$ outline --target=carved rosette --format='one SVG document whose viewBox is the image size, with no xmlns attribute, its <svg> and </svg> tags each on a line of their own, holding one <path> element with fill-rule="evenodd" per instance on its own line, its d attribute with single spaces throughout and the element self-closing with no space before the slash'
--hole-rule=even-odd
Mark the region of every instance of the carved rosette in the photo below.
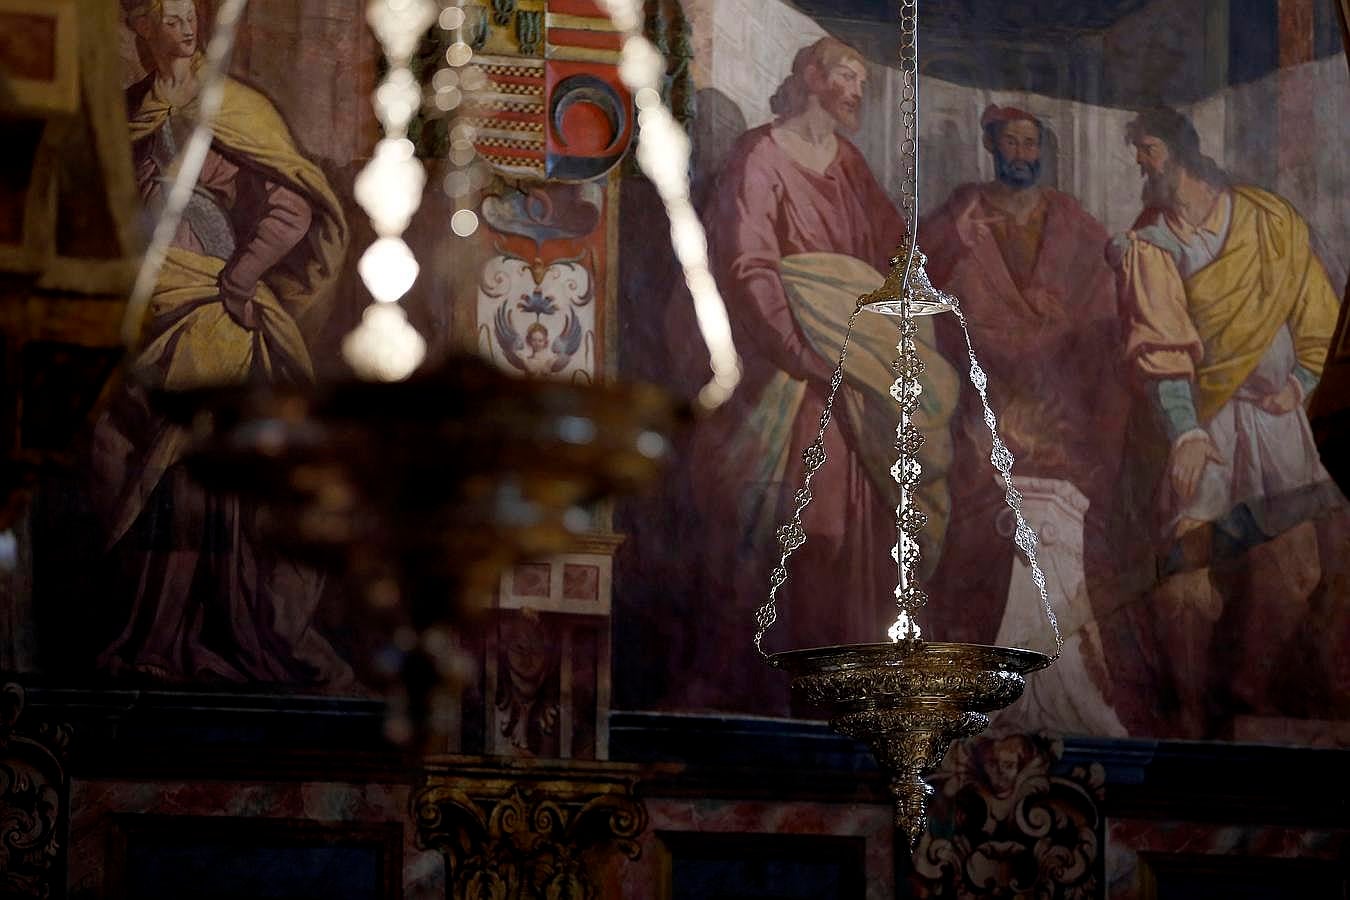
<svg viewBox="0 0 1350 900">
<path fill-rule="evenodd" d="M 69 733 L 68 727 L 24 721 L 25 692 L 19 684 L 7 683 L 0 690 L 0 896 L 45 898 L 59 892 L 62 843 L 66 826 L 66 776 L 64 762 Z"/>
<path fill-rule="evenodd" d="M 1076 768 L 1066 773 L 1054 772 L 1062 755 L 1062 743 L 1046 736 L 1015 734 L 1002 737 L 987 737 L 957 745 L 932 780 L 936 789 L 931 811 L 933 821 L 943 826 L 924 836 L 916 850 L 911 880 L 913 897 L 1032 896 L 1049 900 L 1087 900 L 1100 895 L 1098 865 L 1102 844 L 1102 820 L 1098 806 L 1103 797 L 1104 774 L 1100 764 Z"/>
<path fill-rule="evenodd" d="M 640 852 L 637 839 L 647 826 L 646 809 L 632 797 L 630 783 L 559 779 L 513 782 L 499 777 L 477 781 L 447 776 L 434 776 L 413 800 L 421 846 L 440 851 L 446 859 L 449 898 L 504 900 L 553 900 L 560 897 L 593 900 L 600 897 L 599 863 L 614 852 L 635 860 Z"/>
</svg>

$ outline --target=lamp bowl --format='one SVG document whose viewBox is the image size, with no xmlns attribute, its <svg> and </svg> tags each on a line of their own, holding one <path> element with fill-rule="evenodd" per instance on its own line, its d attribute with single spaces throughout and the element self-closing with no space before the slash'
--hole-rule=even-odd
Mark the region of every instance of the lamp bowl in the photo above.
<svg viewBox="0 0 1350 900">
<path fill-rule="evenodd" d="M 914 641 L 895 643 L 843 645 L 776 653 L 769 663 L 790 673 L 793 692 L 827 714 L 835 731 L 866 743 L 886 776 L 895 802 L 895 826 L 906 833 L 912 844 L 927 829 L 927 800 L 932 791 L 923 778 L 937 768 L 953 741 L 980 733 L 989 725 L 989 713 L 1007 707 L 1022 695 L 1027 674 L 1050 665 L 1051 657 L 1035 651 L 977 644 Z"/>
</svg>

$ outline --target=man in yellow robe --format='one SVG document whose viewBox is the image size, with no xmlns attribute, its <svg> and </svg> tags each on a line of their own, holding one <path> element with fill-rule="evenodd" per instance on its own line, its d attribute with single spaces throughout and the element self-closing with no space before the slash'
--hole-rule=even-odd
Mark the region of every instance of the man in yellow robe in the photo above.
<svg viewBox="0 0 1350 900">
<path fill-rule="evenodd" d="M 1145 182 L 1144 211 L 1131 231 L 1117 238 L 1109 251 L 1118 273 L 1127 362 L 1167 438 L 1166 460 L 1156 495 L 1156 524 L 1163 551 L 1162 582 L 1153 595 L 1158 636 L 1186 717 L 1200 730 L 1211 640 L 1232 604 L 1211 578 L 1212 567 L 1277 539 L 1299 525 L 1345 503 L 1320 462 L 1303 404 L 1320 377 L 1340 304 L 1311 245 L 1308 225 L 1285 199 L 1255 187 L 1235 184 L 1200 150 L 1198 132 L 1180 112 L 1161 108 L 1141 114 L 1128 129 Z M 1277 615 L 1268 619 L 1267 652 L 1276 652 L 1300 624 L 1297 616 Z M 1251 562 L 1253 584 L 1270 575 Z M 1307 588 L 1299 598 L 1285 609 L 1307 601 Z"/>
<path fill-rule="evenodd" d="M 155 414 L 146 391 L 248 382 L 293 383 L 313 379 L 313 364 L 298 322 L 323 315 L 347 245 L 347 228 L 340 205 L 319 168 L 301 154 L 277 111 L 261 93 L 229 79 L 201 176 L 170 248 L 148 311 L 126 389 L 112 401 L 94 431 L 93 498 L 135 597 L 126 628 L 99 661 L 112 673 L 135 672 L 159 680 L 271 681 L 339 688 L 352 682 L 351 670 L 312 626 L 322 582 L 318 575 L 277 556 L 258 537 L 258 513 L 239 500 L 207 493 L 182 470 L 186 433 Z M 124 9 L 150 74 L 127 91 L 129 123 L 138 180 L 147 210 L 161 207 L 178 160 L 200 112 L 198 33 L 194 0 L 124 0 Z"/>
</svg>

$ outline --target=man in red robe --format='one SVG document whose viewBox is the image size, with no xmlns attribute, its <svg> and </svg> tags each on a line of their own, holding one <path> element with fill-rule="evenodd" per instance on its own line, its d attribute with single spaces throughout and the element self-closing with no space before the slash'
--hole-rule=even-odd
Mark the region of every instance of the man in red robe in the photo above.
<svg viewBox="0 0 1350 900">
<path fill-rule="evenodd" d="M 698 520 L 697 542 L 704 551 L 710 621 L 699 621 L 699 633 L 709 653 L 750 647 L 754 612 L 767 598 L 770 571 L 779 558 L 773 530 L 790 517 L 803 472 L 802 451 L 815 439 L 846 322 L 859 294 L 878 286 L 904 229 L 902 218 L 857 149 L 842 133 L 857 130 L 866 69 L 858 51 L 829 36 L 799 51 L 789 76 L 770 101 L 777 120 L 746 132 L 731 151 L 705 214 L 715 275 L 726 300 L 744 366 L 744 381 L 730 403 L 695 432 L 687 459 Z M 894 612 L 895 566 L 891 559 L 898 488 L 889 474 L 899 410 L 887 393 L 896 334 L 894 321 L 864 313 L 855 329 L 845 381 L 824 444 L 828 459 L 811 484 L 814 498 L 803 519 L 809 539 L 791 561 L 789 583 L 779 597 L 781 624 L 764 646 L 775 649 L 883 639 Z M 947 414 L 955 396 L 955 374 L 937 359 L 920 424 L 933 432 L 927 450 L 937 489 L 920 497 L 940 529 L 946 506 L 940 490 Z M 724 704 L 715 683 L 699 704 L 714 707 Z M 677 357 L 687 356 L 687 344 L 673 349 Z M 680 341 L 692 331 L 673 328 Z"/>
<path fill-rule="evenodd" d="M 1089 500 L 1084 549 L 1089 584 L 1107 563 L 1105 517 L 1118 471 L 1127 399 L 1119 372 L 1121 352 L 1114 277 L 1102 254 L 1110 236 L 1071 196 L 1040 184 L 1044 126 L 1035 116 L 1016 108 L 991 106 L 982 115 L 985 148 L 993 155 L 996 177 L 993 182 L 963 185 L 921 223 L 919 244 L 929 256 L 928 272 L 934 284 L 960 300 L 981 363 L 990 376 L 990 394 L 1003 436 L 1016 460 L 1014 475 L 1069 481 Z M 953 457 L 949 483 L 953 511 L 937 572 L 929 581 L 928 636 L 941 640 L 991 642 L 997 633 L 1007 597 L 1014 550 L 1010 541 L 1003 489 L 989 461 L 989 442 L 978 395 L 966 384 L 953 420 Z M 938 316 L 935 323 L 940 352 L 959 365 L 966 357 L 965 341 L 953 316 Z"/>
</svg>

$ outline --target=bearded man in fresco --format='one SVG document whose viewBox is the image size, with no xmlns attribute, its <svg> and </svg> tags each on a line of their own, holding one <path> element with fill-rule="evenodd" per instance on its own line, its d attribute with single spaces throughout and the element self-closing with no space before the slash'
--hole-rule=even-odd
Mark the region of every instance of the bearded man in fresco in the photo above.
<svg viewBox="0 0 1350 900">
<path fill-rule="evenodd" d="M 340 205 L 320 170 L 300 153 L 275 107 L 259 93 L 230 78 L 201 175 L 170 248 L 147 313 L 128 388 L 112 401 L 94 430 L 93 498 L 107 528 L 108 543 L 133 591 L 133 607 L 125 630 L 100 658 L 100 666 L 114 674 L 132 672 L 152 679 L 281 682 L 339 689 L 352 682 L 351 670 L 312 625 L 322 583 L 320 576 L 277 556 L 258 536 L 258 511 L 238 499 L 205 492 L 183 469 L 187 433 L 154 413 L 146 391 L 234 383 L 293 383 L 313 379 L 311 357 L 297 321 L 322 312 L 345 253 L 348 233 Z M 199 115 L 202 59 L 194 0 L 124 0 L 123 8 L 149 74 L 126 92 L 138 183 L 148 210 L 161 208 L 181 152 Z"/>
<path fill-rule="evenodd" d="M 921 223 L 920 245 L 930 257 L 928 270 L 934 284 L 959 298 L 982 363 L 990 377 L 991 395 L 1019 476 L 1068 482 L 1087 502 L 1084 542 L 1085 567 L 1092 578 L 1109 566 L 1105 521 L 1117 476 L 1127 403 L 1118 365 L 1119 330 L 1114 277 L 1102 254 L 1110 235 L 1073 197 L 1041 183 L 1045 124 L 1020 108 L 989 106 L 981 116 L 984 147 L 993 157 L 995 180 L 963 185 Z M 953 514 L 939 567 L 930 584 L 934 638 L 985 643 L 994 641 L 1008 595 L 1015 551 L 1011 541 L 994 536 L 994 523 L 1006 510 L 1003 488 L 989 462 L 990 445 L 978 395 L 966 384 L 953 422 L 954 452 L 951 478 Z M 967 355 L 965 340 L 953 316 L 938 316 L 937 335 L 941 354 L 959 364 Z"/>
<path fill-rule="evenodd" d="M 1157 462 L 1153 530 L 1158 537 L 1161 580 L 1134 617 L 1156 640 L 1155 675 L 1176 707 L 1177 730 L 1186 736 L 1208 736 L 1216 702 L 1259 714 L 1279 714 L 1282 701 L 1272 681 L 1320 581 L 1334 584 L 1344 564 L 1324 529 L 1346 505 L 1320 462 L 1304 405 L 1320 377 L 1338 314 L 1338 299 L 1311 245 L 1309 226 L 1289 202 L 1265 190 L 1235 182 L 1201 151 L 1198 133 L 1186 116 L 1166 108 L 1143 112 L 1127 128 L 1144 181 L 1143 211 L 1132 230 L 1114 240 L 1109 253 L 1117 268 L 1126 330 L 1124 348 L 1132 378 L 1148 401 L 1156 439 L 1139 450 Z M 1227 696 L 1220 697 L 1210 671 L 1220 671 Z"/>
<path fill-rule="evenodd" d="M 701 523 L 700 544 L 712 550 L 711 577 L 722 579 L 716 606 L 729 624 L 700 623 L 702 634 L 725 634 L 720 648 L 748 641 L 753 612 L 766 598 L 769 572 L 777 559 L 774 526 L 789 517 L 803 471 L 801 451 L 814 441 L 846 323 L 859 295 L 878 287 L 903 229 L 903 219 L 848 136 L 860 126 L 866 67 L 857 50 L 827 36 L 797 52 L 790 75 L 771 98 L 774 121 L 746 132 L 734 146 L 704 214 L 716 278 L 724 294 L 745 364 L 745 380 L 730 404 L 695 434 L 688 459 Z M 814 498 L 803 519 L 809 538 L 795 556 L 780 607 L 785 635 L 770 640 L 800 646 L 881 639 L 893 614 L 896 573 L 891 557 L 898 490 L 890 475 L 898 408 L 888 393 L 897 337 L 893 320 L 867 313 L 857 319 L 844 380 L 824 447 L 829 459 L 811 484 Z M 940 535 L 947 511 L 944 477 L 948 444 L 946 422 L 955 394 L 955 373 L 938 359 L 928 373 L 919 424 L 929 436 L 922 458 L 928 478 L 917 501 L 931 518 L 930 535 Z M 919 339 L 932 342 L 926 325 Z"/>
</svg>

